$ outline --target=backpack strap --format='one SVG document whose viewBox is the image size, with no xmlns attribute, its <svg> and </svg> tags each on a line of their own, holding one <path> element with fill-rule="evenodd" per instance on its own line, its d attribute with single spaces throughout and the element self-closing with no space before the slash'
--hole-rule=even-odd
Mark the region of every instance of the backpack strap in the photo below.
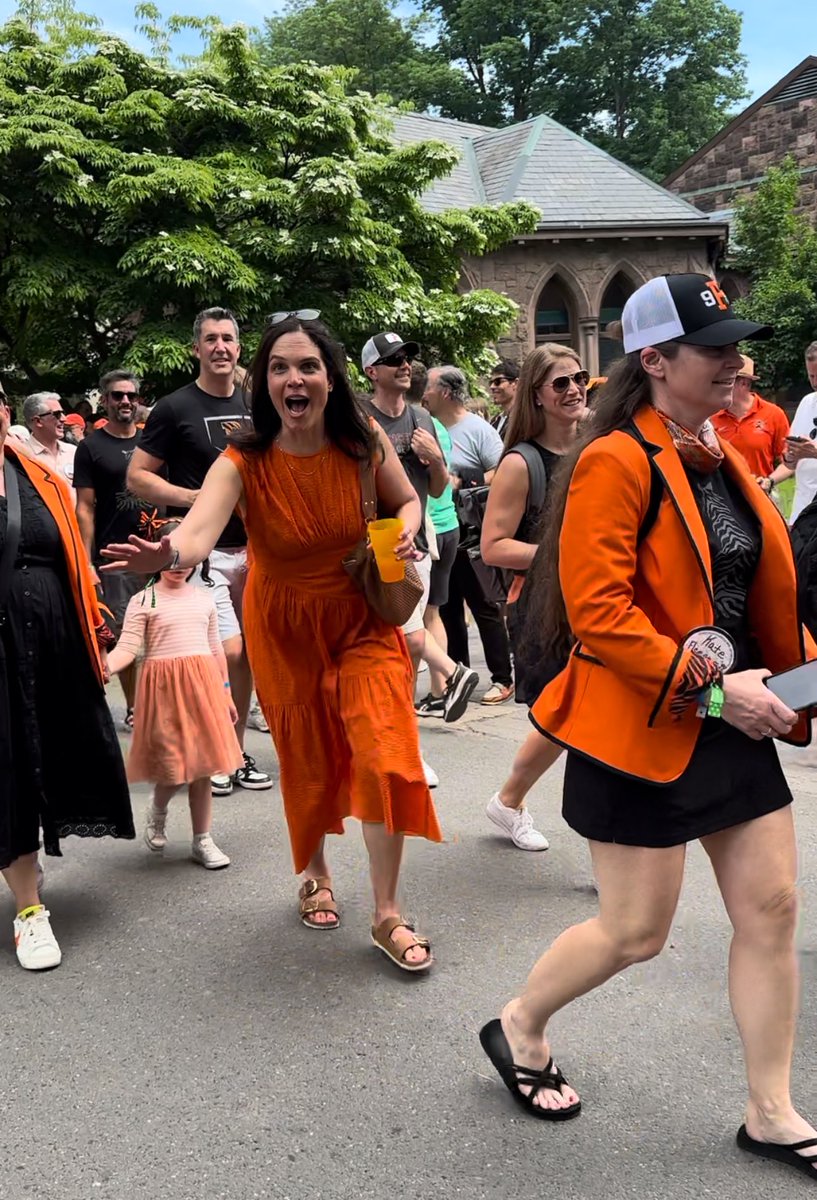
<svg viewBox="0 0 817 1200">
<path fill-rule="evenodd" d="M 529 475 L 529 490 L 526 511 L 533 511 L 540 510 L 543 506 L 546 498 L 548 479 L 546 470 L 541 456 L 535 446 L 529 442 L 523 440 L 507 452 L 520 454 L 527 466 Z"/>
<path fill-rule="evenodd" d="M 647 449 L 644 438 L 634 424 L 621 430 L 632 437 L 643 449 L 648 462 L 650 473 L 650 494 L 647 508 L 640 524 L 637 537 L 637 543 L 639 547 L 652 530 L 659 512 L 664 492 L 664 482 Z"/>
</svg>

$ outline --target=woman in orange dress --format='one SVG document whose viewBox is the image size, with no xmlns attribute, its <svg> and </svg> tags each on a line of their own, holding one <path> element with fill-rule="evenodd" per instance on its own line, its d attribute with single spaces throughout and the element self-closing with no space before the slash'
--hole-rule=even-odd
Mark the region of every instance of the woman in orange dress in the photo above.
<svg viewBox="0 0 817 1200">
<path fill-rule="evenodd" d="M 387 438 L 367 424 L 347 381 L 343 351 L 320 322 L 292 315 L 267 327 L 251 370 L 254 433 L 240 436 L 212 467 L 194 505 L 177 530 L 157 546 L 132 536 L 128 545 L 110 547 L 106 556 L 130 570 L 154 572 L 164 567 L 190 567 L 205 559 L 237 504 L 242 506 L 252 558 L 244 606 L 245 636 L 259 700 L 272 733 L 280 761 L 282 791 L 296 871 L 305 873 L 299 896 L 299 917 L 308 928 L 328 932 L 341 924 L 324 849 L 325 834 L 342 832 L 347 815 L 360 819 L 369 856 L 374 897 L 373 943 L 404 970 L 426 971 L 433 963 L 430 947 L 400 915 L 397 890 L 405 834 L 441 841 L 441 834 L 422 767 L 412 696 L 412 667 L 401 632 L 379 619 L 343 569 L 342 559 L 365 534 L 360 482 L 360 462 L 372 461 L 381 513 L 398 516 L 405 526 L 396 554 L 409 560 L 420 519 L 420 504 Z"/>
</svg>

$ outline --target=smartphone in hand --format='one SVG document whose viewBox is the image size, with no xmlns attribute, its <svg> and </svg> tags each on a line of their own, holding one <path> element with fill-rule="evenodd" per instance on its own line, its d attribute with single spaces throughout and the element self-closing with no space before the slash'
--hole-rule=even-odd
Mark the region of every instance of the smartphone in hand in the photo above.
<svg viewBox="0 0 817 1200">
<path fill-rule="evenodd" d="M 768 677 L 763 681 L 769 690 L 791 709 L 798 712 L 817 706 L 817 660 L 813 660 Z"/>
</svg>

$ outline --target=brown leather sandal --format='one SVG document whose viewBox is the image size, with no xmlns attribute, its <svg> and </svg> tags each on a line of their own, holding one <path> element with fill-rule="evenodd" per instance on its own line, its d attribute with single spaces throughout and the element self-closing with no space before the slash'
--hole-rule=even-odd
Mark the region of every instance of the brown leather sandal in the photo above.
<svg viewBox="0 0 817 1200">
<path fill-rule="evenodd" d="M 397 966 L 402 970 L 415 973 L 426 971 L 431 967 L 434 961 L 429 940 L 425 938 L 414 936 L 411 942 L 400 951 L 392 936 L 395 929 L 404 928 L 414 934 L 414 926 L 402 917 L 385 918 L 378 926 L 371 927 L 371 937 L 373 945 L 379 949 Z M 406 961 L 407 952 L 416 947 L 425 948 L 428 952 L 427 958 L 417 963 Z"/>
<path fill-rule="evenodd" d="M 313 930 L 326 931 L 337 930 L 340 926 L 340 916 L 338 908 L 335 902 L 330 879 L 326 877 L 318 877 L 304 882 L 298 892 L 299 900 L 299 916 L 303 925 Z M 334 914 L 336 921 L 319 923 L 310 918 L 317 912 L 326 912 Z M 329 892 L 331 900 L 316 898 L 316 893 L 323 890 Z"/>
</svg>

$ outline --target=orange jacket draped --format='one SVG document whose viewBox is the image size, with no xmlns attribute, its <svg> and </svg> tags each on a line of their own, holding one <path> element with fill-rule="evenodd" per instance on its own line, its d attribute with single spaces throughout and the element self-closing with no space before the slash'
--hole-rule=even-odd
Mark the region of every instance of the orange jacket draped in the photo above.
<svg viewBox="0 0 817 1200">
<path fill-rule="evenodd" d="M 576 642 L 567 666 L 545 689 L 530 713 L 534 722 L 550 739 L 620 772 L 657 783 L 668 783 L 682 774 L 689 762 L 702 724 L 691 702 L 679 717 L 672 714 L 670 705 L 690 662 L 682 643 L 691 629 L 715 624 L 711 562 L 707 535 L 680 458 L 663 423 L 651 407 L 643 407 L 634 418 L 633 434 L 618 430 L 591 443 L 581 455 L 572 478 L 560 538 L 560 577 L 568 617 Z M 777 509 L 756 483 L 740 455 L 725 443 L 723 468 L 737 485 L 759 522 L 763 547 L 748 597 L 749 631 L 764 666 L 775 673 L 817 656 L 817 649 L 799 620 L 795 567 L 787 526 Z M 649 510 L 651 493 L 651 461 L 664 489 L 654 524 L 639 543 L 639 531 Z M 786 740 L 803 746 L 810 741 L 810 722 L 802 715 Z"/>
<path fill-rule="evenodd" d="M 80 627 L 99 683 L 103 687 L 103 674 L 97 636 L 104 624 L 97 600 L 93 578 L 77 522 L 70 490 L 63 479 L 36 460 L 16 451 L 8 441 L 3 451 L 18 462 L 45 504 L 57 525 L 64 553 L 72 599 L 78 615 Z"/>
</svg>

